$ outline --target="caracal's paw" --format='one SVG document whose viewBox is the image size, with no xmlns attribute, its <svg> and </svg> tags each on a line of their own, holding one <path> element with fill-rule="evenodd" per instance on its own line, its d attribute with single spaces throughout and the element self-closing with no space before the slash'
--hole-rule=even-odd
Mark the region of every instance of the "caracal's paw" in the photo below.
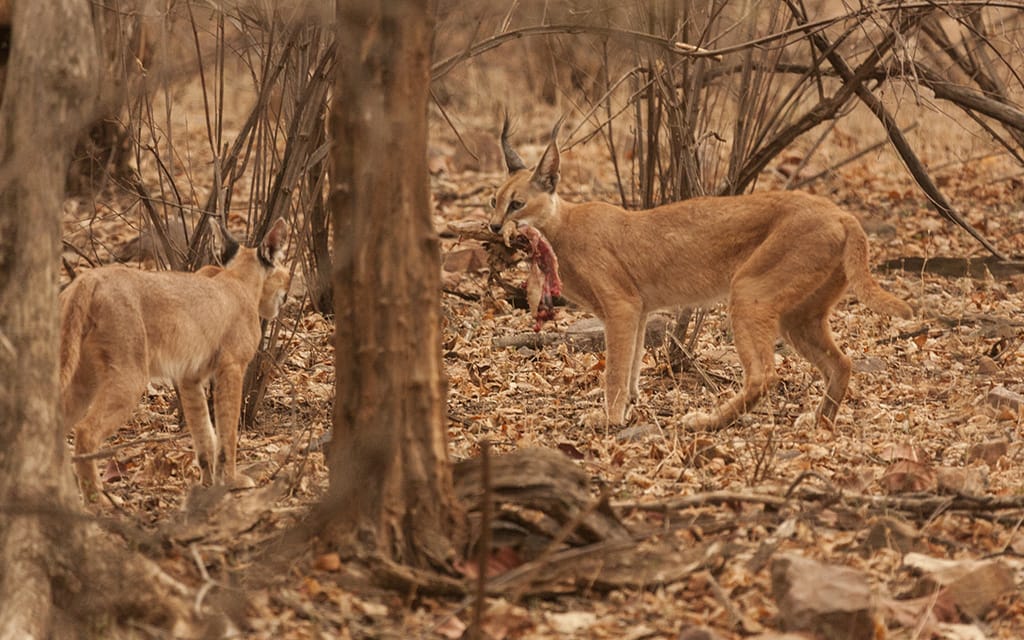
<svg viewBox="0 0 1024 640">
<path fill-rule="evenodd" d="M 580 419 L 581 426 L 591 430 L 595 430 L 606 427 L 608 425 L 607 414 L 604 409 L 592 409 L 583 413 Z"/>
<path fill-rule="evenodd" d="M 802 431 L 816 429 L 818 425 L 819 419 L 816 412 L 804 412 L 799 415 L 794 422 L 794 427 Z"/>
<path fill-rule="evenodd" d="M 822 415 L 818 412 L 804 412 L 799 415 L 793 425 L 805 431 L 812 430 L 823 429 L 827 431 L 833 431 L 835 427 L 834 422 L 827 417 Z"/>
<path fill-rule="evenodd" d="M 692 412 L 685 415 L 681 420 L 682 426 L 686 429 L 692 431 L 704 431 L 720 428 L 720 420 L 716 415 L 702 412 Z"/>
<path fill-rule="evenodd" d="M 250 477 L 242 473 L 237 473 L 233 480 L 226 481 L 227 487 L 231 490 L 236 490 L 251 489 L 257 486 L 255 481 Z"/>
</svg>

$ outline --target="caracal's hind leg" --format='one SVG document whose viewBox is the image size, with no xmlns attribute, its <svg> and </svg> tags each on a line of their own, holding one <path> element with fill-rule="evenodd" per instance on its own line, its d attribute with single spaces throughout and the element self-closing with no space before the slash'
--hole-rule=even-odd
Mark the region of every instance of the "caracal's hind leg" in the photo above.
<svg viewBox="0 0 1024 640">
<path fill-rule="evenodd" d="M 717 429 L 728 425 L 758 402 L 775 379 L 774 362 L 774 341 L 777 334 L 778 320 L 771 305 L 737 296 L 729 305 L 736 349 L 744 372 L 742 389 L 709 413 L 693 412 L 684 416 L 683 422 L 687 427 L 695 429 Z"/>
<path fill-rule="evenodd" d="M 74 427 L 84 416 L 96 393 L 97 383 L 94 371 L 83 362 L 73 375 L 71 383 L 67 389 L 62 389 L 61 408 L 65 428 L 70 432 Z"/>
<path fill-rule="evenodd" d="M 795 349 L 821 372 L 825 383 L 825 394 L 815 414 L 815 424 L 823 420 L 831 425 L 834 421 L 839 407 L 845 396 L 852 370 L 851 361 L 839 348 L 834 341 L 828 321 L 832 306 L 841 295 L 846 285 L 845 276 L 838 269 L 825 283 L 810 296 L 795 307 L 784 313 L 780 321 L 782 335 Z"/>
<path fill-rule="evenodd" d="M 781 316 L 802 304 L 824 304 L 840 283 L 831 283 L 838 268 L 845 233 L 842 227 L 823 226 L 813 219 L 796 216 L 780 226 L 738 269 L 731 284 L 729 310 L 735 338 L 735 344 L 744 372 L 743 388 L 708 416 L 697 415 L 687 420 L 693 426 L 708 428 L 724 426 L 749 410 L 761 398 L 776 379 L 774 364 L 774 343 L 781 330 Z M 805 335 L 820 337 L 825 322 L 820 322 Z M 808 292 L 822 298 L 808 302 Z M 836 378 L 837 389 L 841 380 Z"/>
<path fill-rule="evenodd" d="M 119 426 L 126 423 L 138 404 L 145 389 L 144 373 L 140 371 L 115 370 L 98 378 L 97 393 L 82 418 L 74 425 L 75 455 L 82 456 L 96 452 L 105 439 L 115 432 Z M 86 502 L 94 502 L 100 497 L 100 485 L 95 462 L 91 460 L 75 460 L 75 467 L 81 493 Z"/>
<path fill-rule="evenodd" d="M 212 485 L 215 479 L 217 442 L 213 426 L 210 419 L 204 388 L 204 379 L 183 379 L 178 381 L 176 385 L 182 410 L 190 433 L 192 437 L 197 463 L 201 472 L 201 481 L 203 485 Z"/>
<path fill-rule="evenodd" d="M 241 405 L 243 378 L 245 366 L 238 362 L 227 362 L 218 366 L 215 376 L 214 395 L 214 408 L 219 439 L 218 458 L 218 481 L 222 481 L 230 487 L 249 487 L 255 484 L 249 477 L 237 475 L 236 468 L 237 439 Z"/>
</svg>

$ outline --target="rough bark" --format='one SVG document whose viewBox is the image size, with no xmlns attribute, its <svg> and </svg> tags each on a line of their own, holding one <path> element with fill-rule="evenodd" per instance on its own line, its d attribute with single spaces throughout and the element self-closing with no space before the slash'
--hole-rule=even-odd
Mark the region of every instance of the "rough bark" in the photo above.
<svg viewBox="0 0 1024 640">
<path fill-rule="evenodd" d="M 84 0 L 43 2 L 17 2 L 14 9 L 12 52 L 0 115 L 0 154 L 4 160 L 0 174 L 0 380 L 0 441 L 5 442 L 0 457 L 0 501 L 8 511 L 31 507 L 28 512 L 0 517 L 0 561 L 3 567 L 0 583 L 0 637 L 44 637 L 53 632 L 50 624 L 54 594 L 50 577 L 61 570 L 61 545 L 81 545 L 81 529 L 60 527 L 57 517 L 78 503 L 55 399 L 59 396 L 57 294 L 61 201 L 69 151 L 66 139 L 80 130 L 96 92 L 97 55 L 89 4 Z"/>
<path fill-rule="evenodd" d="M 130 559 L 81 514 L 59 411 L 58 349 L 59 336 L 57 296 L 61 205 L 71 143 L 89 122 L 98 86 L 96 45 L 89 0 L 22 1 L 15 5 L 11 56 L 0 114 L 0 381 L 0 546 L 0 639 L 83 637 L 95 632 L 88 620 L 101 620 L 107 634 L 117 629 L 122 617 L 141 618 L 152 624 L 169 627 L 189 616 L 180 603 L 185 589 L 144 558 Z"/>
<path fill-rule="evenodd" d="M 360 2 L 338 1 L 338 65 L 330 127 L 333 138 L 331 205 L 334 217 L 334 297 L 336 316 L 336 396 L 334 414 L 334 437 L 329 445 L 330 491 L 320 511 L 321 525 L 331 530 L 324 535 L 341 541 L 356 532 L 381 555 L 417 566 L 446 566 L 450 559 L 458 515 L 452 484 L 445 429 L 445 394 L 440 345 L 440 264 L 438 240 L 432 224 L 426 158 L 428 82 L 433 24 L 428 0 L 367 0 Z"/>
</svg>

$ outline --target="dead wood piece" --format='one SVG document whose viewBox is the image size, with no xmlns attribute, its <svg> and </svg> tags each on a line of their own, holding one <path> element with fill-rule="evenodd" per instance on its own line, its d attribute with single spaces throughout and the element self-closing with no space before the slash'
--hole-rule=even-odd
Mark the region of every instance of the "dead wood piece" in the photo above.
<svg viewBox="0 0 1024 640">
<path fill-rule="evenodd" d="M 804 489 L 788 497 L 766 494 L 725 491 L 714 491 L 661 502 L 625 502 L 615 503 L 611 506 L 620 511 L 634 509 L 664 513 L 678 510 L 724 504 L 747 503 L 760 504 L 778 509 L 801 502 L 819 502 L 840 503 L 852 509 L 865 507 L 885 511 L 902 511 L 918 516 L 927 517 L 939 511 L 963 511 L 972 513 L 1024 509 L 1024 496 L 967 495 L 961 494 L 950 496 L 927 494 L 911 496 L 892 496 L 853 494 L 842 494 L 831 491 Z"/>
<path fill-rule="evenodd" d="M 904 553 L 914 550 L 921 545 L 921 532 L 911 524 L 897 517 L 882 515 L 873 520 L 864 539 L 861 544 L 862 551 L 869 555 L 880 549 L 892 548 Z"/>
<path fill-rule="evenodd" d="M 515 568 L 491 580 L 488 585 L 489 593 L 496 596 L 512 593 L 553 594 L 572 592 L 581 588 L 591 591 L 606 592 L 622 588 L 650 589 L 681 581 L 708 564 L 706 546 L 698 546 L 682 551 L 672 548 L 669 544 L 657 543 L 643 545 L 632 540 L 619 540 L 566 549 Z"/>
<path fill-rule="evenodd" d="M 681 580 L 694 570 L 707 564 L 702 555 L 691 549 L 685 557 L 669 545 L 662 543 L 638 543 L 629 536 L 617 519 L 611 520 L 612 532 L 607 539 L 579 546 L 564 546 L 567 541 L 598 514 L 607 517 L 608 503 L 605 495 L 596 501 L 584 495 L 575 497 L 576 502 L 588 501 L 586 508 L 578 511 L 569 519 L 563 518 L 558 530 L 543 531 L 541 537 L 531 533 L 517 548 L 522 556 L 529 557 L 529 549 L 525 549 L 530 537 L 544 545 L 534 557 L 487 582 L 485 588 L 489 595 L 518 598 L 527 593 L 535 595 L 554 595 L 574 592 L 581 589 L 608 591 L 625 587 L 647 588 Z M 540 466 L 552 466 L 559 470 L 560 477 L 568 476 L 570 488 L 585 487 L 586 479 L 576 467 L 554 452 L 541 450 L 531 453 L 544 459 Z M 497 527 L 514 512 L 504 508 L 491 524 Z M 483 494 L 498 502 L 493 486 L 488 485 Z M 526 473 L 512 454 L 512 465 L 502 465 Z M 539 531 L 524 518 L 520 520 L 526 530 Z M 556 524 L 555 519 L 545 514 L 542 518 Z M 481 517 L 486 527 L 487 518 Z M 540 509 L 552 506 L 546 503 Z"/>
<path fill-rule="evenodd" d="M 782 508 L 790 503 L 790 499 L 780 496 L 729 491 L 713 491 L 661 502 L 633 502 L 613 504 L 613 507 L 622 510 L 637 509 L 662 513 L 689 508 L 720 504 L 743 503 L 753 503 Z"/>
<path fill-rule="evenodd" d="M 89 460 L 115 457 L 120 450 L 130 447 L 136 447 L 156 443 L 176 440 L 190 437 L 189 433 L 185 432 L 171 435 L 137 439 L 108 447 L 89 454 L 77 454 L 72 456 L 72 461 Z"/>
<path fill-rule="evenodd" d="M 452 597 L 465 596 L 469 591 L 469 583 L 430 570 L 422 570 L 381 557 L 375 556 L 366 560 L 372 574 L 374 582 L 384 588 L 392 589 L 400 592 Z"/>
<path fill-rule="evenodd" d="M 524 522 L 532 522 L 531 532 L 552 534 L 552 526 L 543 526 L 543 518 L 549 518 L 561 528 L 579 517 L 579 521 L 568 542 L 575 544 L 590 544 L 603 541 L 630 539 L 630 534 L 607 503 L 602 501 L 595 507 L 588 476 L 566 457 L 548 449 L 535 448 L 520 450 L 509 454 L 491 457 L 491 489 L 496 510 L 493 526 L 497 527 L 502 518 L 519 510 L 527 510 L 541 514 L 539 519 L 515 518 L 513 526 L 524 526 Z M 457 496 L 465 505 L 478 505 L 482 487 L 481 466 L 478 458 L 457 463 L 454 469 L 454 483 Z"/>
<path fill-rule="evenodd" d="M 567 327 L 564 333 L 522 333 L 496 338 L 493 343 L 495 347 L 504 348 L 512 347 L 517 348 L 524 347 L 537 349 L 548 345 L 564 343 L 579 351 L 590 352 L 605 350 L 604 325 L 598 318 L 584 318 Z M 665 339 L 669 318 L 663 315 L 653 315 L 648 322 L 645 335 L 645 348 L 654 348 L 662 345 Z"/>
<path fill-rule="evenodd" d="M 499 348 L 518 348 L 539 349 L 552 344 L 558 344 L 566 341 L 566 336 L 563 334 L 549 333 L 538 333 L 530 332 L 498 337 L 493 340 L 493 346 Z"/>
<path fill-rule="evenodd" d="M 998 280 L 1006 280 L 1024 273 L 1024 261 L 1012 260 L 1003 260 L 994 256 L 987 256 L 978 258 L 966 257 L 945 257 L 941 256 L 928 258 L 912 256 L 890 259 L 880 265 L 880 269 L 886 271 L 900 270 L 910 273 L 920 273 L 925 272 L 950 278 L 969 277 L 976 279 L 987 279 L 989 275 Z"/>
<path fill-rule="evenodd" d="M 866 507 L 884 510 L 897 510 L 907 512 L 922 517 L 928 517 L 940 511 L 963 511 L 971 513 L 981 513 L 994 511 L 1024 509 L 1024 496 L 965 495 L 945 496 L 927 494 L 919 496 L 842 495 L 840 501 L 850 507 Z M 809 490 L 798 495 L 801 500 L 819 500 L 823 499 L 834 500 L 837 495 L 814 492 Z"/>
</svg>

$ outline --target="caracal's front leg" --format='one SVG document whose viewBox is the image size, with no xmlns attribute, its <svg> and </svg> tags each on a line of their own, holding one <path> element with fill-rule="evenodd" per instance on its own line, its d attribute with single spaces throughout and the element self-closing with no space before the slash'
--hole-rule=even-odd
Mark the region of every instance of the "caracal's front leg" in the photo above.
<svg viewBox="0 0 1024 640">
<path fill-rule="evenodd" d="M 630 372 L 630 400 L 633 404 L 640 398 L 640 389 L 639 384 L 640 374 L 643 364 L 643 358 L 645 351 L 645 340 L 647 320 L 647 315 L 643 314 L 639 322 L 636 327 L 635 335 L 634 356 Z"/>
<path fill-rule="evenodd" d="M 631 402 L 631 386 L 636 360 L 637 332 L 643 317 L 639 305 L 620 303 L 610 309 L 605 320 L 606 358 L 605 389 L 605 397 L 609 423 L 616 426 L 624 424 L 626 420 L 626 414 Z"/>
<path fill-rule="evenodd" d="M 179 398 L 188 428 L 191 434 L 196 453 L 196 459 L 201 471 L 202 485 L 212 485 L 217 470 L 216 451 L 217 447 L 216 436 L 210 420 L 203 380 L 195 379 L 179 380 L 176 386 L 178 390 Z"/>
<path fill-rule="evenodd" d="M 254 486 L 253 481 L 247 477 L 238 477 L 236 470 L 236 457 L 238 426 L 240 414 L 244 365 L 237 362 L 227 362 L 218 366 L 215 378 L 214 393 L 214 408 L 219 439 L 218 470 L 217 479 L 230 486 Z"/>
</svg>

